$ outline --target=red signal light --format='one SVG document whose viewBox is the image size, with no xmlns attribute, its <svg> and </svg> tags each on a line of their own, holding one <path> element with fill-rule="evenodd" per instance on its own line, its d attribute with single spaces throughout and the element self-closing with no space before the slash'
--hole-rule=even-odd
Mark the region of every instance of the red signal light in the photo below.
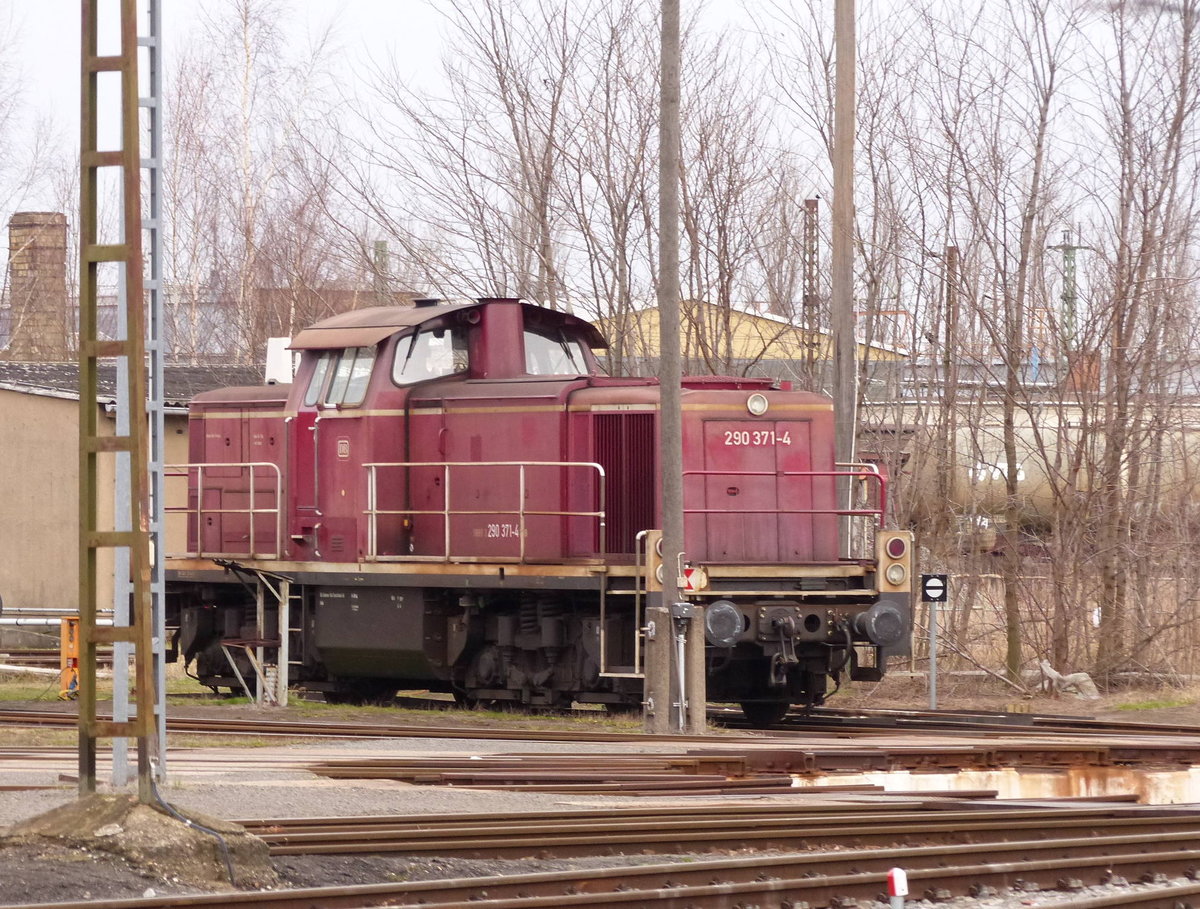
<svg viewBox="0 0 1200 909">
<path fill-rule="evenodd" d="M 893 559 L 900 559 L 905 555 L 907 548 L 906 541 L 901 537 L 894 537 L 889 539 L 886 545 L 886 551 L 888 556 Z"/>
</svg>

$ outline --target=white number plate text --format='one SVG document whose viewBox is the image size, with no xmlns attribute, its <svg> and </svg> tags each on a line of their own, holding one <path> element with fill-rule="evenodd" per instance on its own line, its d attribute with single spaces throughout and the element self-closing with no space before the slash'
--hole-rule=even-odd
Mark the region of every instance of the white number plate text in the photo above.
<svg viewBox="0 0 1200 909">
<path fill-rule="evenodd" d="M 518 525 L 509 523 L 497 523 L 495 524 L 487 524 L 486 529 L 486 537 L 498 539 L 518 538 L 520 534 Z"/>
<path fill-rule="evenodd" d="M 785 445 L 791 445 L 790 432 L 786 431 L 779 433 L 773 430 L 729 430 L 724 432 L 724 445 L 729 446 L 767 446 L 780 444 Z"/>
</svg>

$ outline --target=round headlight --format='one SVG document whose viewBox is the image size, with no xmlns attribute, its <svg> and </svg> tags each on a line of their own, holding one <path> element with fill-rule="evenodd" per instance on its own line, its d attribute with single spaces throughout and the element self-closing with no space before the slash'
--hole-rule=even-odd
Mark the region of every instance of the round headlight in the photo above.
<svg viewBox="0 0 1200 909">
<path fill-rule="evenodd" d="M 761 416 L 766 413 L 768 406 L 768 400 L 763 394 L 755 393 L 748 398 L 747 403 L 747 408 L 750 413 L 755 416 Z"/>
<path fill-rule="evenodd" d="M 899 564 L 892 564 L 887 569 L 885 573 L 885 577 L 890 584 L 897 586 L 904 582 L 906 575 L 906 571 L 903 565 Z"/>
<path fill-rule="evenodd" d="M 886 551 L 889 557 L 896 559 L 902 558 L 905 554 L 906 550 L 906 540 L 902 537 L 893 537 L 886 542 Z"/>
</svg>

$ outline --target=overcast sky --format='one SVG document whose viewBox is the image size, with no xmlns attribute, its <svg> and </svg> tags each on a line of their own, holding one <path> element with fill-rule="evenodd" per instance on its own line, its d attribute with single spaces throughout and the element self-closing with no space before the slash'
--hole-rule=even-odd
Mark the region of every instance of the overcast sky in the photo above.
<svg viewBox="0 0 1200 909">
<path fill-rule="evenodd" d="M 441 17 L 427 0 L 294 0 L 297 17 L 286 24 L 289 40 L 302 44 L 307 34 L 333 20 L 350 65 L 394 55 L 412 75 L 439 65 Z M 51 114 L 57 125 L 72 137 L 77 134 L 80 90 L 79 47 L 81 28 L 79 4 L 70 0 L 29 3 L 18 0 L 0 0 L 0 9 L 13 24 L 18 62 L 26 89 L 25 106 L 28 119 Z M 182 47 L 197 24 L 198 13 L 204 0 L 161 0 L 164 56 Z M 101 0 L 102 22 L 115 21 L 115 0 Z M 147 0 L 139 0 L 139 8 L 148 7 Z"/>
<path fill-rule="evenodd" d="M 289 40 L 302 47 L 307 36 L 323 28 L 331 19 L 335 22 L 337 44 L 344 49 L 348 77 L 375 61 L 396 59 L 402 73 L 417 84 L 439 72 L 444 46 L 442 38 L 443 19 L 437 10 L 438 0 L 291 0 L 296 16 L 285 24 Z M 0 0 L 0 23 L 8 23 L 23 91 L 22 129 L 30 134 L 36 122 L 50 118 L 61 142 L 77 146 L 80 90 L 79 64 L 80 6 L 75 0 Z M 161 0 L 164 55 L 180 50 L 196 29 L 200 8 L 218 6 L 223 0 Z M 702 8 L 704 28 L 718 30 L 735 27 L 742 15 L 740 0 L 683 0 L 685 16 L 690 9 Z M 98 0 L 103 22 L 116 22 L 117 0 Z M 12 201 L 21 208 L 37 210 L 48 203 L 35 197 Z M 111 132 L 102 132 L 102 146 L 107 135 L 117 136 L 116 112 L 104 118 Z M 137 0 L 143 16 L 149 0 Z"/>
</svg>

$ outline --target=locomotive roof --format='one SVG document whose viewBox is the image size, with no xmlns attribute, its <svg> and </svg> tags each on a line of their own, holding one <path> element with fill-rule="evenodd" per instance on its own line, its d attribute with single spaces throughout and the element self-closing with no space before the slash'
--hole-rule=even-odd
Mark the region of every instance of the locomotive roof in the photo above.
<svg viewBox="0 0 1200 909">
<path fill-rule="evenodd" d="M 289 348 L 294 350 L 311 349 L 338 349 L 352 347 L 370 347 L 404 329 L 442 319 L 449 315 L 489 305 L 513 305 L 486 300 L 469 303 L 408 307 L 386 306 L 352 310 L 320 321 L 301 331 L 293 338 Z M 583 333 L 589 346 L 594 349 L 608 347 L 606 340 L 592 324 L 571 314 L 521 302 L 527 323 L 575 328 Z"/>
</svg>

